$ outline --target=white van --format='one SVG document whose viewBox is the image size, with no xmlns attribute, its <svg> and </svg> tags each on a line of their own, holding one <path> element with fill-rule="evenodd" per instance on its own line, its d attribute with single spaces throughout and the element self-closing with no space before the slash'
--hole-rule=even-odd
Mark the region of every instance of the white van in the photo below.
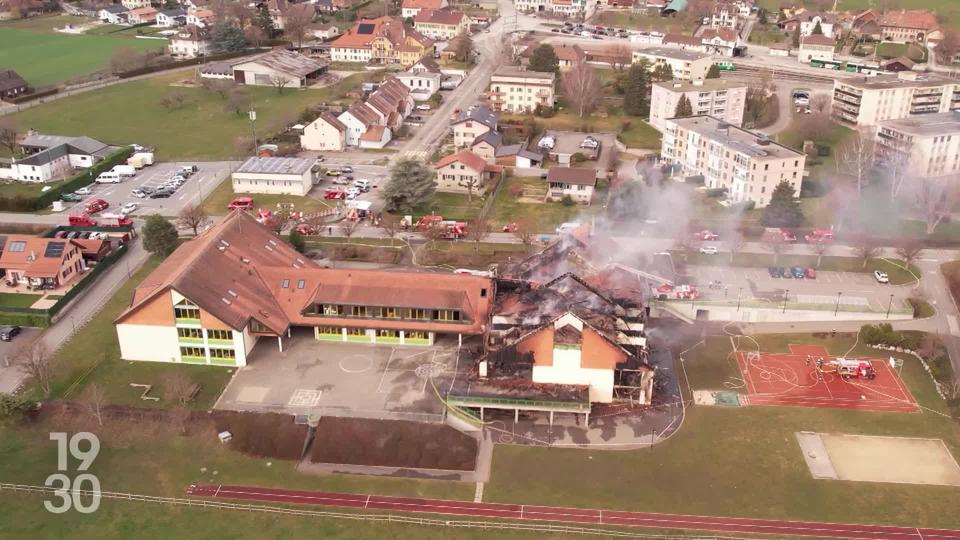
<svg viewBox="0 0 960 540">
<path fill-rule="evenodd" d="M 567 234 L 571 233 L 581 227 L 581 223 L 575 222 L 567 222 L 559 225 L 556 229 L 556 234 Z"/>
<path fill-rule="evenodd" d="M 110 170 L 112 171 L 107 171 L 100 174 L 95 181 L 97 183 L 117 183 L 121 182 L 121 176 L 118 172 Z"/>
<path fill-rule="evenodd" d="M 353 181 L 353 186 L 364 192 L 369 191 L 371 185 L 369 180 L 363 179 L 358 179 Z"/>
</svg>

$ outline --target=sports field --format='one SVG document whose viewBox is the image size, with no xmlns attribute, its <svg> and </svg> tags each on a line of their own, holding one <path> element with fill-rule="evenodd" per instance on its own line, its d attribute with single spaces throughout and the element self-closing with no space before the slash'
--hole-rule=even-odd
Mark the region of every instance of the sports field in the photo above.
<svg viewBox="0 0 960 540">
<path fill-rule="evenodd" d="M 41 87 L 55 84 L 108 67 L 112 53 L 119 48 L 128 48 L 140 51 L 165 48 L 166 40 L 132 39 L 107 36 L 85 35 L 74 35 L 26 30 L 0 24 L 0 66 L 15 70 L 34 87 Z"/>
</svg>

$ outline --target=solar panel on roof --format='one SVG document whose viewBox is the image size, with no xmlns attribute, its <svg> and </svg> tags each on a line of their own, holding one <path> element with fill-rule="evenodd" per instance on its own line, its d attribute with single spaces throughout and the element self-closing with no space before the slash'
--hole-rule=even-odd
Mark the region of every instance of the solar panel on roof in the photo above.
<svg viewBox="0 0 960 540">
<path fill-rule="evenodd" d="M 374 30 L 375 26 L 374 24 L 358 24 L 357 34 L 372 34 Z"/>
<path fill-rule="evenodd" d="M 54 258 L 58 258 L 62 256 L 65 246 L 65 242 L 51 242 L 47 244 L 44 254 L 44 257 Z"/>
</svg>

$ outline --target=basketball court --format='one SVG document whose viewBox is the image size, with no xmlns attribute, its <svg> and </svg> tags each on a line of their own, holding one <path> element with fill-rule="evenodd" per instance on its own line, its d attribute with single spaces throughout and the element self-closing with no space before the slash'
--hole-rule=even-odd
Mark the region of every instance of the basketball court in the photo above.
<svg viewBox="0 0 960 540">
<path fill-rule="evenodd" d="M 890 412 L 918 412 L 919 407 L 895 370 L 886 360 L 866 358 L 848 358 L 866 363 L 875 370 L 876 377 L 872 379 L 864 377 L 843 377 L 831 368 L 830 362 L 836 359 L 828 354 L 825 348 L 818 345 L 802 345 L 790 344 L 791 353 L 776 353 L 736 351 L 736 357 L 744 382 L 746 393 L 744 404 L 753 405 L 794 406 L 857 409 L 867 411 Z"/>
</svg>

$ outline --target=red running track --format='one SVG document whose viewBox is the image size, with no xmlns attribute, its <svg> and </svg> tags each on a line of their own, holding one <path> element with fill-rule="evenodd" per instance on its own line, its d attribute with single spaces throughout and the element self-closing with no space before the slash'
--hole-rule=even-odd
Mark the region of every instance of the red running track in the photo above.
<svg viewBox="0 0 960 540">
<path fill-rule="evenodd" d="M 569 523 L 596 526 L 618 526 L 709 531 L 714 532 L 780 536 L 784 535 L 871 540 L 960 540 L 960 531 L 923 528 L 775 520 L 685 515 L 493 503 L 478 503 L 462 501 L 421 499 L 372 495 L 304 491 L 270 488 L 221 485 L 190 485 L 186 493 L 191 496 L 290 504 L 301 504 L 370 510 L 379 510 L 544 522 Z"/>
</svg>

